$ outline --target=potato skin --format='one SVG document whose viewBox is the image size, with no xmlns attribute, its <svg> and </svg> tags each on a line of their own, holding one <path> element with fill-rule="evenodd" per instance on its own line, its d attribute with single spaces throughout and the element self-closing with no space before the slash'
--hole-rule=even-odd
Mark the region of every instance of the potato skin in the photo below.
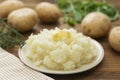
<svg viewBox="0 0 120 80">
<path fill-rule="evenodd" d="M 13 10 L 19 9 L 23 7 L 24 7 L 24 6 L 23 2 L 22 2 L 18 0 L 5 0 L 4 2 L 0 3 L 0 18 L 6 18 L 10 12 L 15 11 Z"/>
<path fill-rule="evenodd" d="M 46 2 L 42 2 L 40 3 L 36 6 L 36 10 L 39 16 L 41 22 L 48 23 L 50 23 L 57 22 L 61 15 L 61 12 L 59 8 L 54 4 Z"/>
<path fill-rule="evenodd" d="M 31 30 L 36 24 L 38 20 L 38 16 L 36 12 L 33 10 L 29 8 L 21 8 L 23 9 L 19 9 L 14 11 L 9 14 L 8 19 L 8 24 L 9 24 L 17 30 L 21 32 L 23 32 Z"/>
<path fill-rule="evenodd" d="M 110 31 L 109 38 L 109 42 L 112 48 L 117 51 L 120 52 L 120 25 L 119 27 L 115 27 Z"/>
<path fill-rule="evenodd" d="M 83 33 L 84 34 L 89 36 L 93 38 L 99 38 L 105 36 L 109 31 L 111 27 L 111 22 L 109 18 L 104 14 L 100 12 L 93 12 L 91 13 L 90 13 L 86 16 L 85 17 L 82 21 L 81 24 L 81 30 Z"/>
</svg>

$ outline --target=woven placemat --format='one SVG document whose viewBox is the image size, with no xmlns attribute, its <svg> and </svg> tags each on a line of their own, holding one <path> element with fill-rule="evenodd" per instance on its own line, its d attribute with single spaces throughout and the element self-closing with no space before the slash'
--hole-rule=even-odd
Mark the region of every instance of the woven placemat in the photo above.
<svg viewBox="0 0 120 80">
<path fill-rule="evenodd" d="M 55 80 L 39 72 L 33 70 L 26 66 L 22 63 L 21 62 L 18 58 L 10 53 L 9 53 L 1 48 L 0 49 L 0 80 Z"/>
</svg>

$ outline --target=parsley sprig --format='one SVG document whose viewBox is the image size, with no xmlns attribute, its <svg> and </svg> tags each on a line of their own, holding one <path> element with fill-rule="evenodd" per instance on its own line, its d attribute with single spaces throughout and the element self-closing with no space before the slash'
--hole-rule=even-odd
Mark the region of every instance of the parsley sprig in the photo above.
<svg viewBox="0 0 120 80">
<path fill-rule="evenodd" d="M 5 49 L 11 48 L 15 46 L 15 45 L 19 45 L 23 43 L 22 37 L 23 37 L 21 33 L 20 33 L 16 30 L 6 23 L 7 19 L 0 18 L 0 46 Z"/>
<path fill-rule="evenodd" d="M 71 25 L 75 25 L 77 23 L 81 22 L 84 17 L 89 13 L 91 12 L 98 11 L 103 13 L 107 15 L 111 20 L 112 21 L 116 20 L 117 18 L 118 20 L 119 14 L 119 13 L 117 9 L 115 7 L 110 4 L 109 4 L 106 2 L 105 1 L 101 2 L 93 0 L 56 0 L 57 4 L 62 10 L 64 14 L 64 21 Z"/>
</svg>

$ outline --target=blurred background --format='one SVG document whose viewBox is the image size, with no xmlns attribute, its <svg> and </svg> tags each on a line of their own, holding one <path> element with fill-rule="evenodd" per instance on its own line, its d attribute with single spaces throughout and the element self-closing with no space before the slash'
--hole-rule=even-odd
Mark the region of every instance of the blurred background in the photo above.
<svg viewBox="0 0 120 80">
<path fill-rule="evenodd" d="M 26 6 L 33 7 L 38 3 L 42 1 L 48 1 L 48 2 L 52 2 L 53 3 L 55 2 L 55 0 L 20 0 L 23 1 L 24 3 L 26 3 Z M 120 5 L 120 2 L 118 3 L 118 1 L 120 1 L 120 0 L 97 0 L 97 1 L 106 1 L 113 5 L 120 11 L 120 7 L 119 6 Z M 5 0 L 0 0 L 0 2 L 5 1 Z M 113 3 L 113 1 L 115 2 Z M 115 5 L 114 4 L 115 4 Z"/>
</svg>

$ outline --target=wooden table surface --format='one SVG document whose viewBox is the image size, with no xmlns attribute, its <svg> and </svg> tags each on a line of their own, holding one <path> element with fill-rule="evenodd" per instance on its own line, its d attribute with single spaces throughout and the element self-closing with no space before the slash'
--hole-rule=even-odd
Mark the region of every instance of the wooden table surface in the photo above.
<svg viewBox="0 0 120 80">
<path fill-rule="evenodd" d="M 81 73 L 69 75 L 57 75 L 45 74 L 55 79 L 56 80 L 120 80 L 120 53 L 115 51 L 110 47 L 107 37 L 104 38 L 98 39 L 99 43 L 100 42 L 104 49 L 105 53 L 104 59 L 103 60 L 99 65 L 92 69 L 88 71 Z M 43 1 L 41 0 L 23 0 L 21 1 L 25 2 L 26 5 L 33 8 L 33 7 L 41 1 Z M 119 11 L 120 13 L 120 0 L 105 0 L 108 2 L 114 5 Z M 17 56 L 18 56 L 17 50 L 19 49 L 17 48 L 12 49 L 8 50 L 8 51 Z M 113 26 L 120 26 L 120 19 L 112 23 Z M 42 28 L 46 28 L 47 26 L 47 25 L 44 27 L 40 25 L 39 24 L 40 31 Z M 32 32 L 29 32 L 29 34 L 27 33 L 24 34 L 26 37 Z M 53 1 L 53 0 L 47 0 L 48 1 L 54 2 Z M 0 0 L 0 2 L 2 1 L 4 0 Z M 43 0 L 44 2 L 45 0 Z"/>
</svg>

